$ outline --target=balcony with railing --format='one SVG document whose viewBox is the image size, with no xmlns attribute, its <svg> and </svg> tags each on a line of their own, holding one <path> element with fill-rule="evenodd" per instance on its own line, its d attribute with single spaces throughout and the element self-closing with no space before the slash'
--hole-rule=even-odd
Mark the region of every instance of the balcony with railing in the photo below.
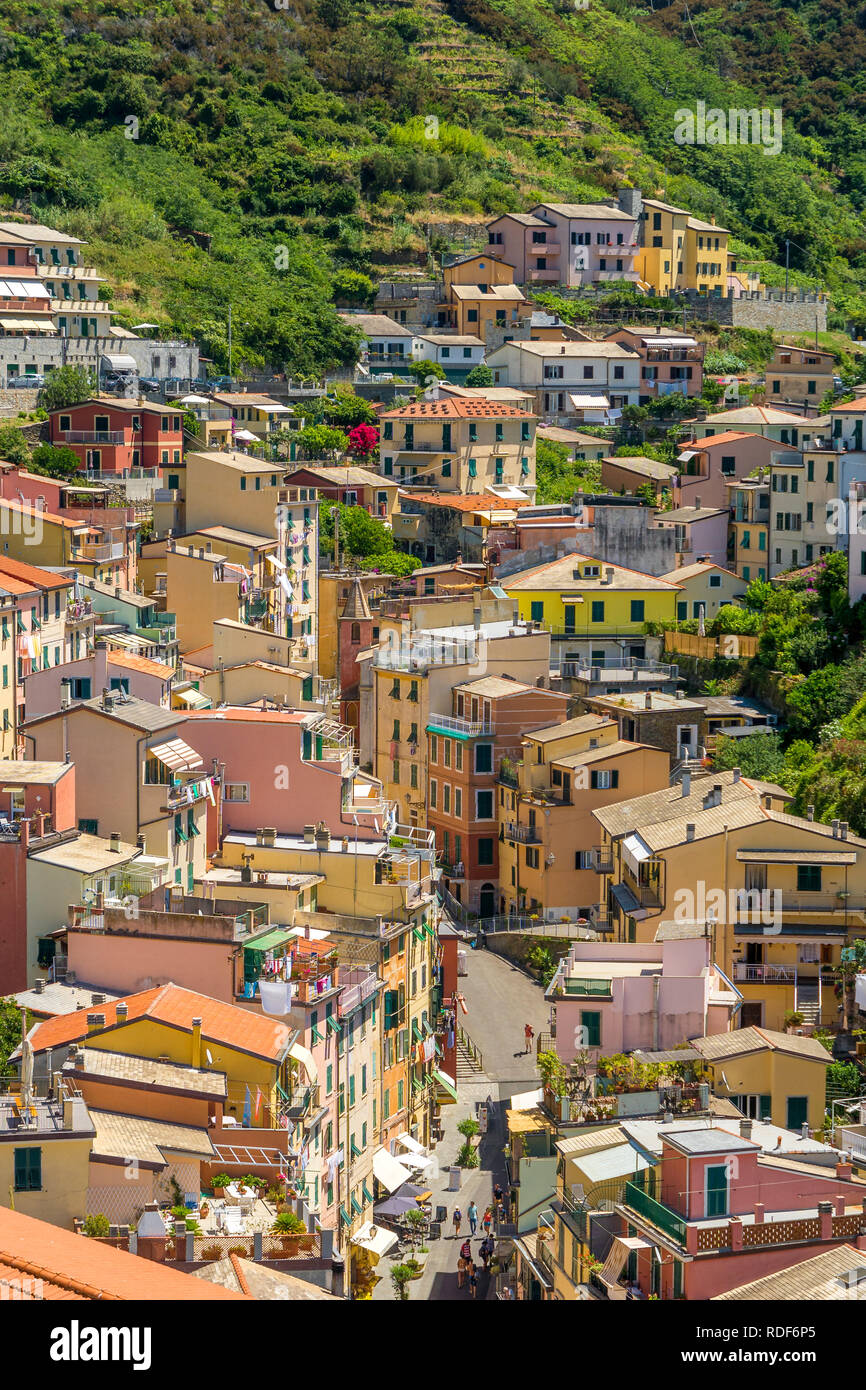
<svg viewBox="0 0 866 1390">
<path fill-rule="evenodd" d="M 734 982 L 769 984 L 797 985 L 797 965 L 754 963 L 741 962 L 734 965 Z"/>
<path fill-rule="evenodd" d="M 614 866 L 614 857 L 612 845 L 597 845 L 592 848 L 592 867 L 595 872 L 601 874 L 612 874 Z"/>
<path fill-rule="evenodd" d="M 94 616 L 93 605 L 91 599 L 80 599 L 68 603 L 66 608 L 65 619 L 67 626 L 74 626 L 91 622 Z"/>
<path fill-rule="evenodd" d="M 629 1209 L 656 1227 L 665 1234 L 683 1246 L 686 1242 L 687 1222 L 670 1208 L 657 1201 L 641 1188 L 630 1182 L 626 1182 L 622 1203 L 627 1215 Z"/>
<path fill-rule="evenodd" d="M 518 824 L 514 822 L 506 822 L 504 831 L 506 839 L 526 844 L 541 844 L 542 842 L 539 830 L 534 826 Z"/>
<path fill-rule="evenodd" d="M 127 551 L 126 541 L 112 541 L 110 542 L 85 542 L 77 544 L 74 548 L 74 557 L 82 560 L 94 562 L 100 562 L 123 559 Z"/>
<path fill-rule="evenodd" d="M 123 430 L 118 431 L 84 430 L 70 430 L 63 432 L 64 441 L 69 444 L 106 445 L 119 446 L 125 444 L 125 434 Z"/>
<path fill-rule="evenodd" d="M 457 716 L 432 714 L 426 727 L 428 732 L 448 734 L 461 734 L 467 737 L 494 736 L 495 728 L 492 724 L 483 721 L 467 719 Z"/>
</svg>

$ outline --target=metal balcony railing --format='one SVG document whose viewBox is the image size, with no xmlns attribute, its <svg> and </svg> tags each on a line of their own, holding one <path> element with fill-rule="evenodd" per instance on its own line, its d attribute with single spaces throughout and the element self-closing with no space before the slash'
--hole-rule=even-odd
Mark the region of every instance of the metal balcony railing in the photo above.
<svg viewBox="0 0 866 1390">
<path fill-rule="evenodd" d="M 603 874 L 609 874 L 613 872 L 614 863 L 614 859 L 612 846 L 596 846 L 592 848 L 593 868 L 596 873 Z"/>
<path fill-rule="evenodd" d="M 426 728 L 431 732 L 460 733 L 469 737 L 494 735 L 495 730 L 493 725 L 482 721 L 474 721 L 457 716 L 433 714 Z"/>
<path fill-rule="evenodd" d="M 520 825 L 513 822 L 506 822 L 505 827 L 505 838 L 527 844 L 541 844 L 540 834 L 536 827 Z"/>
<path fill-rule="evenodd" d="M 686 1240 L 687 1223 L 668 1207 L 658 1202 L 633 1183 L 626 1182 L 622 1205 L 630 1208 L 683 1246 Z"/>
</svg>

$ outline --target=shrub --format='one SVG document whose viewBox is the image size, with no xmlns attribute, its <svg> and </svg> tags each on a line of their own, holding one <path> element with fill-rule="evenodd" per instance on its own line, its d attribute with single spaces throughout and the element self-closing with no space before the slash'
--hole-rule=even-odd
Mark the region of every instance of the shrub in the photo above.
<svg viewBox="0 0 866 1390">
<path fill-rule="evenodd" d="M 307 1229 L 303 1221 L 291 1211 L 283 1211 L 276 1216 L 271 1227 L 272 1233 L 283 1235 L 299 1235 L 307 1233 Z"/>
<path fill-rule="evenodd" d="M 199 1254 L 199 1259 L 210 1262 L 220 1260 L 223 1256 L 223 1249 L 221 1245 L 217 1244 L 212 1244 L 203 1248 Z"/>
<path fill-rule="evenodd" d="M 110 1225 L 108 1217 L 101 1213 L 86 1216 L 83 1227 L 83 1232 L 86 1236 L 93 1237 L 106 1237 L 109 1235 Z"/>
<path fill-rule="evenodd" d="M 233 1182 L 232 1178 L 228 1175 L 223 1173 L 215 1176 L 212 1184 L 214 1189 L 217 1190 L 227 1187 Z"/>
<path fill-rule="evenodd" d="M 479 1165 L 479 1156 L 477 1151 L 468 1139 L 461 1147 L 457 1156 L 457 1162 L 458 1166 L 468 1168 L 477 1168 Z"/>
</svg>

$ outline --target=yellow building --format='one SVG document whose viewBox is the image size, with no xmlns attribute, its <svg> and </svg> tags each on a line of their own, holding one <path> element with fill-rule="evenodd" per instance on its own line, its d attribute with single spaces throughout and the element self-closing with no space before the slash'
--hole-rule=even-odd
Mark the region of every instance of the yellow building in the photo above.
<svg viewBox="0 0 866 1390">
<path fill-rule="evenodd" d="M 770 470 L 765 475 L 762 470 L 760 476 L 727 483 L 731 515 L 728 533 L 733 539 L 732 567 L 741 580 L 747 583 L 754 579 L 766 580 L 769 574 Z"/>
<path fill-rule="evenodd" d="M 586 714 L 556 726 L 535 731 L 523 737 L 523 759 L 498 785 L 499 847 L 499 885 L 506 912 L 537 914 L 545 920 L 585 919 L 598 930 L 608 929 L 607 911 L 598 901 L 598 880 L 593 857 L 596 826 L 591 811 L 598 806 L 627 799 L 668 785 L 670 758 L 663 750 L 619 739 L 616 722 L 596 714 Z"/>
<path fill-rule="evenodd" d="M 318 529 L 318 496 L 316 487 L 283 485 L 284 468 L 237 452 L 191 452 L 186 457 L 185 529 L 189 535 L 220 528 L 247 533 L 264 538 L 276 537 L 277 545 L 270 564 L 275 595 L 270 599 L 250 585 L 244 595 L 257 609 L 257 622 L 275 607 L 279 631 L 296 640 L 296 657 L 315 658 L 317 647 Z"/>
<path fill-rule="evenodd" d="M 71 1231 L 74 1220 L 86 1212 L 90 1155 L 96 1131 L 84 1100 L 80 1098 L 58 1098 L 49 1100 L 33 1097 L 25 1107 L 19 1087 L 15 1082 L 14 1089 L 0 1095 L 0 1205 Z"/>
<path fill-rule="evenodd" d="M 607 637 L 643 637 L 647 622 L 674 622 L 679 588 L 668 579 L 660 579 L 588 556 L 574 553 L 502 579 L 501 586 L 517 603 L 521 619 L 539 623 L 555 637 L 591 645 Z"/>
<path fill-rule="evenodd" d="M 157 1059 L 224 1073 L 227 1079 L 226 1113 L 242 1119 L 248 1090 L 251 1098 L 249 1122 L 252 1127 L 270 1126 L 278 1112 L 277 1087 L 291 1093 L 293 1030 L 278 1020 L 236 1007 L 169 983 L 85 1010 L 48 1019 L 34 1028 L 30 1036 L 36 1058 L 43 1060 L 50 1049 L 54 1066 L 58 1066 L 71 1048 L 86 1039 L 86 1047 L 139 1058 Z M 257 1104 L 257 1091 L 261 1093 L 261 1104 Z"/>
<path fill-rule="evenodd" d="M 514 282 L 515 267 L 486 253 L 461 258 L 443 269 L 444 299 L 439 308 L 447 317 L 448 326 L 458 335 L 472 335 L 486 342 L 488 326 L 501 329 L 517 324 L 525 297 Z"/>
<path fill-rule="evenodd" d="M 727 292 L 729 230 L 693 217 L 687 211 L 654 199 L 643 198 L 643 243 L 638 251 L 635 264 L 641 279 L 658 295 L 667 295 L 672 290 L 692 289 L 709 296 L 723 295 Z"/>
<path fill-rule="evenodd" d="M 539 678 L 550 679 L 550 638 L 546 632 L 533 632 L 527 625 L 514 627 L 512 605 L 496 599 L 469 598 L 441 601 L 433 605 L 409 604 L 409 622 L 383 618 L 378 646 L 362 659 L 370 665 L 369 704 L 365 703 L 365 685 L 361 686 L 362 757 L 368 728 L 372 769 L 382 783 L 386 799 L 397 804 L 401 819 L 416 826 L 425 824 L 428 789 L 428 765 L 422 754 L 426 727 L 432 715 L 450 713 L 452 687 L 486 674 L 488 670 L 506 671 L 517 680 L 535 684 Z"/>
<path fill-rule="evenodd" d="M 663 921 L 712 920 L 715 924 L 715 958 L 743 996 L 741 1025 L 783 1030 L 788 1014 L 800 1013 L 806 1026 L 838 1024 L 840 1009 L 834 989 L 842 950 L 854 936 L 866 936 L 866 840 L 849 835 L 846 823 L 823 824 L 786 813 L 790 795 L 781 788 L 742 777 L 737 769 L 695 779 L 690 776 L 664 790 L 592 812 L 602 834 L 595 857 L 616 940 L 651 941 Z"/>
<path fill-rule="evenodd" d="M 677 620 L 699 618 L 699 610 L 703 608 L 706 622 L 718 615 L 719 609 L 742 598 L 745 593 L 745 583 L 736 573 L 717 564 L 707 561 L 684 565 L 662 576 L 665 580 L 678 586 L 681 591 L 677 598 Z"/>
<path fill-rule="evenodd" d="M 520 494 L 534 498 L 536 481 L 535 415 L 510 404 L 481 398 L 470 399 L 450 397 L 432 401 L 422 400 L 381 415 L 380 470 L 384 476 L 445 493 L 496 495 L 496 488 L 520 489 Z"/>
<path fill-rule="evenodd" d="M 744 1115 L 752 1119 L 767 1120 L 780 1127 L 798 1133 L 806 1123 L 812 1131 L 823 1129 L 826 1103 L 826 1070 L 833 1060 L 832 1054 L 815 1038 L 757 1027 L 744 1027 L 734 1031 L 690 1040 L 690 1044 L 703 1058 L 716 1095 L 733 1101 Z"/>
<path fill-rule="evenodd" d="M 131 583 L 134 578 L 134 540 L 127 531 L 125 519 L 116 526 L 108 528 L 98 527 L 42 509 L 38 510 L 31 504 L 2 498 L 0 502 L 0 531 L 4 555 L 31 565 L 53 567 L 73 566 L 83 574 L 110 585 Z"/>
</svg>

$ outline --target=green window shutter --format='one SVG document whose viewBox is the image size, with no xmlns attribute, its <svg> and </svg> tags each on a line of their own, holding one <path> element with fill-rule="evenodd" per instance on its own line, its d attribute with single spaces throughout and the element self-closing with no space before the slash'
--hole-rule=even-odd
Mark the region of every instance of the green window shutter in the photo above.
<svg viewBox="0 0 866 1390">
<path fill-rule="evenodd" d="M 581 1026 L 585 1031 L 585 1046 L 601 1046 L 601 1016 L 600 1012 L 581 1011 Z"/>
<path fill-rule="evenodd" d="M 760 1119 L 770 1121 L 772 1108 L 772 1098 L 770 1094 L 763 1094 L 759 1096 Z"/>
<path fill-rule="evenodd" d="M 356 1089 L 355 1082 L 355 1077 L 353 1074 L 349 1079 L 349 1104 L 354 1106 L 355 1102 Z"/>
<path fill-rule="evenodd" d="M 326 1094 L 330 1094 L 333 1089 L 333 1066 L 328 1064 L 326 1071 Z"/>
<path fill-rule="evenodd" d="M 477 462 L 475 458 L 470 458 L 468 461 L 468 472 L 470 478 L 477 478 Z"/>
</svg>

